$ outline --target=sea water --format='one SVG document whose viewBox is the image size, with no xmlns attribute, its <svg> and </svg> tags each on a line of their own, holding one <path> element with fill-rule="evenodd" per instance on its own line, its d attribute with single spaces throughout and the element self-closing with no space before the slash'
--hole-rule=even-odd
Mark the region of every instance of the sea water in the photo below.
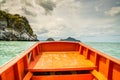
<svg viewBox="0 0 120 80">
<path fill-rule="evenodd" d="M 24 51 L 34 44 L 35 43 L 37 42 L 32 42 L 18 41 L 0 41 L 0 66 L 1 66 L 6 63 L 13 59 L 17 56 L 18 56 Z M 104 52 L 104 53 L 109 55 L 118 59 L 120 59 L 120 43 L 110 42 L 85 42 L 85 44 L 94 48 L 102 52 Z"/>
<path fill-rule="evenodd" d="M 120 42 L 86 42 L 85 44 L 92 47 L 93 48 L 98 50 L 108 55 L 118 59 L 120 60 Z"/>
<path fill-rule="evenodd" d="M 34 44 L 36 42 L 32 42 L 18 41 L 0 41 L 0 66 L 8 62 L 17 56 L 21 55 L 19 54 L 21 53 Z"/>
</svg>

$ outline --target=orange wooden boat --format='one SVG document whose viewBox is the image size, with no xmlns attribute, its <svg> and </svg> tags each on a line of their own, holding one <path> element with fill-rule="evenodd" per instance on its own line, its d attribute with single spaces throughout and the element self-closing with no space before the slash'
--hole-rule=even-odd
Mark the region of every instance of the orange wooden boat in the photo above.
<svg viewBox="0 0 120 80">
<path fill-rule="evenodd" d="M 76 42 L 38 42 L 22 54 L 0 68 L 0 80 L 120 80 L 120 61 L 109 56 L 92 48 L 87 46 L 82 43 Z"/>
</svg>

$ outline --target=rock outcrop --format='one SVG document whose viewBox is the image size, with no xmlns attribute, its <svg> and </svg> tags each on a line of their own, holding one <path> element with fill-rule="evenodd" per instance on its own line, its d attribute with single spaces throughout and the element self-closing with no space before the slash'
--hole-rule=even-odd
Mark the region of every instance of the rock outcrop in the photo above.
<svg viewBox="0 0 120 80">
<path fill-rule="evenodd" d="M 34 41 L 38 40 L 37 37 L 33 32 L 32 28 L 30 26 L 28 21 L 25 17 L 21 16 L 18 14 L 13 15 L 0 10 L 0 40 L 5 40 L 16 41 L 14 40 L 18 41 L 16 40 L 23 41 Z"/>
<path fill-rule="evenodd" d="M 49 38 L 45 41 L 55 41 L 53 38 Z"/>
<path fill-rule="evenodd" d="M 79 40 L 74 39 L 76 38 L 69 37 L 66 39 L 60 39 L 60 41 L 71 41 L 82 42 Z"/>
</svg>

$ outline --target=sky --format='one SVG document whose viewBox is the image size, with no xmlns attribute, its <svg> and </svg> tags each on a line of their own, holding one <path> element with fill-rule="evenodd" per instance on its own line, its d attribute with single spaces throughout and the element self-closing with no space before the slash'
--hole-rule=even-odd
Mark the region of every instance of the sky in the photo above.
<svg viewBox="0 0 120 80">
<path fill-rule="evenodd" d="M 120 42 L 120 0 L 0 0 L 0 9 L 13 14 L 20 14 L 23 16 L 27 17 L 28 21 L 29 19 L 30 24 L 33 29 L 34 33 L 37 34 L 39 40 L 44 40 L 50 37 L 54 38 L 56 40 L 63 39 L 68 37 L 72 37 L 80 40 L 84 42 L 84 41 L 91 42 Z"/>
</svg>

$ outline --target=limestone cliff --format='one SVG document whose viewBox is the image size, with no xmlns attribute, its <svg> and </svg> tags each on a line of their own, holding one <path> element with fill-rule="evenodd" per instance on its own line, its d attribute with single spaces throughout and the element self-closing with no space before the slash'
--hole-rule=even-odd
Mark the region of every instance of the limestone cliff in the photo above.
<svg viewBox="0 0 120 80">
<path fill-rule="evenodd" d="M 20 14 L 11 15 L 13 14 L 7 13 L 5 12 L 0 10 L 0 40 L 8 40 L 13 41 L 18 40 L 29 41 L 33 41 L 37 40 L 37 36 L 34 34 L 32 29 L 29 24 L 28 20 L 24 17 L 19 15 Z"/>
</svg>

